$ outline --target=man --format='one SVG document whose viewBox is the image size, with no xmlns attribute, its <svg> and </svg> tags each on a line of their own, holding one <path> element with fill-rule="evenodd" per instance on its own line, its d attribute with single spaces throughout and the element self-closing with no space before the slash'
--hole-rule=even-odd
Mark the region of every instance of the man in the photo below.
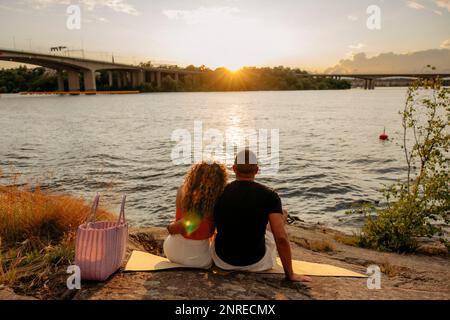
<svg viewBox="0 0 450 320">
<path fill-rule="evenodd" d="M 284 227 L 286 218 L 283 212 L 280 198 L 276 192 L 254 181 L 259 169 L 256 157 L 254 153 L 247 149 L 238 153 L 232 168 L 236 175 L 236 180 L 228 184 L 215 206 L 214 217 L 217 233 L 211 248 L 211 253 L 214 263 L 219 267 L 225 270 L 235 270 L 257 272 L 268 270 L 274 267 L 276 262 L 276 249 L 277 249 L 285 271 L 286 279 L 293 281 L 312 281 L 309 277 L 297 275 L 293 271 L 289 238 Z M 266 232 L 267 223 L 270 223 L 271 232 Z"/>
</svg>

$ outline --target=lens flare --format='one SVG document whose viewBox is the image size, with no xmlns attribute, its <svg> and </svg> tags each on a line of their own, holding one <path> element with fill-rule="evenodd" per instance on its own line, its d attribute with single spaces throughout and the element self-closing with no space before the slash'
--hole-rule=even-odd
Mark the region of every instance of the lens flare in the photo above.
<svg viewBox="0 0 450 320">
<path fill-rule="evenodd" d="M 196 231 L 199 227 L 201 223 L 201 216 L 196 213 L 190 212 L 192 213 L 188 213 L 185 217 L 184 224 L 185 230 L 188 235 L 191 234 Z"/>
</svg>

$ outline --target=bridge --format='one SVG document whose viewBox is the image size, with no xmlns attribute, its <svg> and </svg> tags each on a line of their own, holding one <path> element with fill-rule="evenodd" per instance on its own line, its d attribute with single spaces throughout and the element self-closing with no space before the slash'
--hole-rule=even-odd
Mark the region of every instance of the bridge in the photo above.
<svg viewBox="0 0 450 320">
<path fill-rule="evenodd" d="M 83 57 L 75 57 L 63 56 L 59 54 L 31 52 L 6 49 L 0 49 L 0 60 L 37 65 L 55 70 L 57 74 L 59 92 L 67 92 L 76 94 L 80 92 L 80 75 L 82 75 L 85 93 L 95 94 L 97 90 L 96 81 L 96 73 L 101 71 L 108 72 L 108 81 L 109 87 L 123 88 L 130 87 L 136 88 L 143 85 L 150 84 L 158 88 L 161 87 L 162 78 L 169 76 L 176 81 L 183 81 L 186 75 L 194 75 L 202 73 L 201 71 L 191 71 L 185 70 L 175 67 L 158 67 L 152 66 L 148 67 L 138 66 L 130 64 L 116 63 L 113 61 L 107 61 L 91 59 L 87 59 Z M 349 74 L 345 73 L 337 74 L 310 74 L 298 73 L 298 77 L 329 78 L 340 80 L 344 78 L 360 79 L 364 81 L 364 88 L 370 90 L 375 89 L 375 81 L 393 78 L 414 79 L 434 78 L 439 77 L 443 79 L 450 78 L 450 73 L 420 73 L 386 74 L 367 74 L 359 73 Z M 67 87 L 65 83 L 65 73 L 67 76 Z"/>
<path fill-rule="evenodd" d="M 182 81 L 186 75 L 194 75 L 202 72 L 196 71 L 190 71 L 172 67 L 165 68 L 161 67 L 145 67 L 105 61 L 63 56 L 55 54 L 49 54 L 3 49 L 0 48 L 0 60 L 14 62 L 36 65 L 56 70 L 57 74 L 59 92 L 71 92 L 75 94 L 80 92 L 80 75 L 83 75 L 84 90 L 91 94 L 95 94 L 97 90 L 96 81 L 96 72 L 104 71 L 108 73 L 109 86 L 118 88 L 133 87 L 135 88 L 147 84 L 151 84 L 159 88 L 164 77 L 169 76 L 173 79 Z M 64 73 L 67 73 L 67 91 L 64 79 Z"/>
<path fill-rule="evenodd" d="M 394 78 L 409 79 L 433 79 L 437 77 L 443 79 L 450 78 L 450 73 L 406 73 L 390 74 L 386 73 L 382 74 L 367 74 L 361 73 L 349 74 L 344 73 L 340 74 L 297 74 L 302 77 L 325 78 L 330 78 L 340 80 L 344 78 L 357 79 L 364 80 L 364 89 L 369 90 L 373 90 L 375 87 L 375 80 L 385 80 Z"/>
</svg>

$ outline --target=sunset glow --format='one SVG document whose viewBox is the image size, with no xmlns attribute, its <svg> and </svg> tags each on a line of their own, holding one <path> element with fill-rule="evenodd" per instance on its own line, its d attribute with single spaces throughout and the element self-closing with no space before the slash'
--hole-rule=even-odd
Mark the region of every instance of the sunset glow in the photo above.
<svg viewBox="0 0 450 320">
<path fill-rule="evenodd" d="M 0 6 L 0 28 L 15 31 L 0 34 L 0 47 L 46 51 L 53 45 L 64 45 L 72 52 L 92 51 L 110 58 L 113 53 L 118 62 L 125 56 L 131 64 L 146 61 L 167 64 L 206 66 L 211 68 L 224 67 L 234 71 L 244 66 L 280 66 L 298 67 L 311 71 L 324 71 L 339 64 L 342 59 L 352 60 L 357 56 L 362 63 L 345 67 L 347 71 L 360 70 L 370 63 L 363 60 L 385 53 L 408 54 L 423 51 L 422 56 L 431 63 L 438 59 L 431 50 L 449 50 L 448 24 L 450 11 L 446 1 L 431 0 L 420 5 L 411 5 L 411 1 L 383 1 L 353 0 L 342 2 L 326 0 L 321 2 L 288 0 L 278 3 L 263 1 L 235 1 L 213 0 L 206 2 L 191 0 L 180 2 L 158 0 L 154 1 L 123 0 L 117 1 L 80 0 L 73 2 L 79 4 L 81 11 L 81 25 L 79 30 L 69 30 L 66 26 L 68 0 L 26 0 L 23 4 L 12 0 L 4 0 Z M 380 11 L 380 30 L 371 30 L 366 26 L 370 15 L 366 12 L 370 5 L 376 5 Z M 410 65 L 421 64 L 423 61 L 413 60 Z M 384 61 L 372 65 L 386 65 Z M 51 39 L 45 35 L 52 33 Z"/>
</svg>

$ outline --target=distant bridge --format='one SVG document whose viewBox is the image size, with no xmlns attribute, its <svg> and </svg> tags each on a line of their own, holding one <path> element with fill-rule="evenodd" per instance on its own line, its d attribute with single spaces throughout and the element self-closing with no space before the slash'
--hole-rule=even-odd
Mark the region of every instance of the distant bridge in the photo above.
<svg viewBox="0 0 450 320">
<path fill-rule="evenodd" d="M 390 74 L 386 73 L 380 74 L 363 74 L 365 73 L 357 74 L 346 74 L 343 73 L 339 74 L 299 74 L 299 76 L 307 77 L 320 78 L 330 78 L 340 80 L 343 78 L 348 78 L 359 79 L 364 80 L 364 89 L 369 90 L 373 90 L 375 87 L 375 80 L 382 80 L 395 78 L 408 79 L 430 79 L 438 77 L 442 79 L 450 78 L 450 73 L 406 73 Z"/>
<path fill-rule="evenodd" d="M 83 74 L 84 87 L 85 91 L 93 94 L 97 91 L 96 80 L 96 71 L 108 71 L 109 85 L 111 87 L 123 88 L 128 86 L 137 87 L 146 84 L 154 84 L 157 88 L 161 86 L 162 78 L 169 76 L 176 80 L 181 80 L 187 75 L 192 75 L 202 73 L 199 71 L 189 71 L 176 68 L 148 67 L 141 67 L 133 65 L 81 58 L 67 57 L 58 55 L 19 51 L 0 48 L 0 60 L 14 62 L 36 65 L 56 70 L 58 81 L 58 92 L 71 92 L 75 93 L 80 92 L 80 74 Z M 66 72 L 68 81 L 67 90 L 64 81 L 63 73 Z"/>
</svg>

